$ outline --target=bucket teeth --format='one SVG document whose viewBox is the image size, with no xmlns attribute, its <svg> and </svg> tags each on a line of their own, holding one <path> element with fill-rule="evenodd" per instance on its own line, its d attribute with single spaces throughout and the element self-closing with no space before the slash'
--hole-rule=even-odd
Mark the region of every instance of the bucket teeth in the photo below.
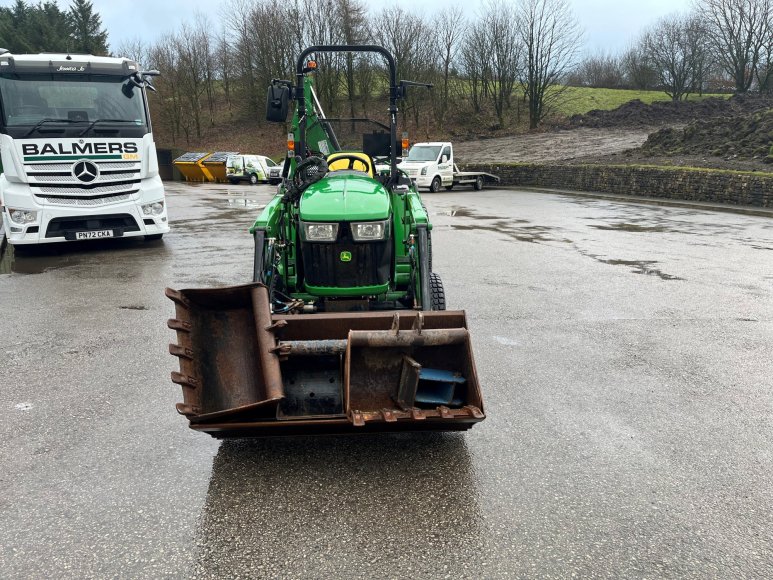
<svg viewBox="0 0 773 580">
<path fill-rule="evenodd" d="M 182 321 L 178 319 L 170 319 L 167 321 L 167 325 L 170 329 L 183 332 L 191 332 L 191 324 L 188 322 Z"/>
<path fill-rule="evenodd" d="M 176 344 L 170 343 L 169 346 L 169 352 L 170 354 L 179 358 L 184 358 L 192 360 L 194 354 L 192 350 L 181 346 Z"/>
<path fill-rule="evenodd" d="M 350 417 L 351 421 L 355 427 L 363 427 L 365 424 L 365 419 L 363 414 L 359 411 L 352 411 Z"/>
<path fill-rule="evenodd" d="M 189 306 L 189 302 L 180 291 L 175 290 L 171 288 L 165 288 L 165 296 L 170 299 L 174 302 L 181 305 L 187 307 Z"/>
<path fill-rule="evenodd" d="M 184 375 L 178 372 L 171 372 L 171 379 L 173 383 L 186 387 L 194 388 L 198 388 L 198 382 L 196 378 L 190 376 Z"/>
<path fill-rule="evenodd" d="M 175 406 L 178 413 L 187 417 L 190 417 L 198 415 L 200 411 L 198 407 L 181 403 L 177 403 Z"/>
</svg>

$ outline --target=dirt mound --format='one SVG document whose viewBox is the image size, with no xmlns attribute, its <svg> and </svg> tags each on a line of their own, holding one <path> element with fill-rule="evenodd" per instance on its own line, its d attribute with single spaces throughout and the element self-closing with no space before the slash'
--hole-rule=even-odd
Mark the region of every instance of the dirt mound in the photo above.
<svg viewBox="0 0 773 580">
<path fill-rule="evenodd" d="M 738 115 L 705 121 L 694 121 L 683 129 L 665 128 L 651 134 L 641 148 L 642 154 L 657 156 L 690 155 L 707 155 L 734 159 L 763 160 L 769 163 L 773 161 L 773 108 L 748 115 Z"/>
<path fill-rule="evenodd" d="M 697 101 L 665 101 L 646 104 L 637 99 L 624 104 L 613 110 L 594 110 L 582 115 L 574 115 L 568 119 L 568 126 L 597 128 L 606 127 L 641 127 L 657 125 L 670 125 L 688 122 L 694 120 L 748 114 L 770 108 L 773 104 L 771 99 L 757 96 L 737 95 L 728 99 L 713 97 Z"/>
</svg>

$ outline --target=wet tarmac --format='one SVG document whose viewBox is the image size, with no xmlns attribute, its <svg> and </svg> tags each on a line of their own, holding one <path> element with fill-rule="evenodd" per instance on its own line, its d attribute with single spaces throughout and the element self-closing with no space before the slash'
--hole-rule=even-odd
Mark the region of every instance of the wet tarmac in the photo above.
<svg viewBox="0 0 773 580">
<path fill-rule="evenodd" d="M 113 240 L 5 253 L 0 264 L 0 528 L 0 578 L 162 577 L 459 578 L 560 577 L 773 577 L 773 372 L 773 218 L 531 192 L 459 191 L 423 195 L 434 222 L 433 259 L 445 285 L 449 307 L 467 309 L 489 419 L 466 434 L 305 438 L 218 442 L 191 430 L 173 408 L 182 396 L 168 378 L 177 363 L 166 350 L 174 335 L 164 324 L 174 311 L 162 289 L 234 284 L 250 280 L 252 241 L 246 229 L 274 192 L 271 186 L 169 185 L 171 232 L 160 242 Z"/>
</svg>

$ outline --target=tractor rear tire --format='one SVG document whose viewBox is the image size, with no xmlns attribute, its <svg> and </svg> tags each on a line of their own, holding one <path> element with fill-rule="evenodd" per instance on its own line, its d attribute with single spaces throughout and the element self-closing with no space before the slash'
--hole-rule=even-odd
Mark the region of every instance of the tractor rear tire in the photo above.
<svg viewBox="0 0 773 580">
<path fill-rule="evenodd" d="M 440 276 L 435 273 L 430 273 L 430 283 L 431 305 L 431 310 L 435 311 L 446 310 L 446 303 L 444 289 Z"/>
<path fill-rule="evenodd" d="M 435 193 L 439 192 L 439 191 L 441 187 L 441 178 L 437 175 L 432 181 L 429 190 L 430 192 Z"/>
</svg>

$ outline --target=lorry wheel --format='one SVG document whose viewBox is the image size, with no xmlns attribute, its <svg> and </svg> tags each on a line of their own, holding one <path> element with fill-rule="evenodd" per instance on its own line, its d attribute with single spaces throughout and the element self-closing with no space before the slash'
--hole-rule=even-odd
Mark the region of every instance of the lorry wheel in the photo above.
<svg viewBox="0 0 773 580">
<path fill-rule="evenodd" d="M 431 310 L 445 310 L 446 306 L 445 295 L 443 285 L 440 276 L 435 273 L 430 273 Z"/>
<path fill-rule="evenodd" d="M 256 174 L 251 174 L 249 177 L 249 182 L 251 185 L 255 185 L 258 183 L 258 179 Z"/>
<path fill-rule="evenodd" d="M 483 177 L 482 176 L 478 176 L 474 184 L 474 190 L 479 191 L 483 189 L 484 181 Z"/>
<path fill-rule="evenodd" d="M 429 189 L 431 193 L 435 193 L 439 192 L 441 185 L 441 180 L 439 176 L 436 176 L 432 181 Z"/>
</svg>

